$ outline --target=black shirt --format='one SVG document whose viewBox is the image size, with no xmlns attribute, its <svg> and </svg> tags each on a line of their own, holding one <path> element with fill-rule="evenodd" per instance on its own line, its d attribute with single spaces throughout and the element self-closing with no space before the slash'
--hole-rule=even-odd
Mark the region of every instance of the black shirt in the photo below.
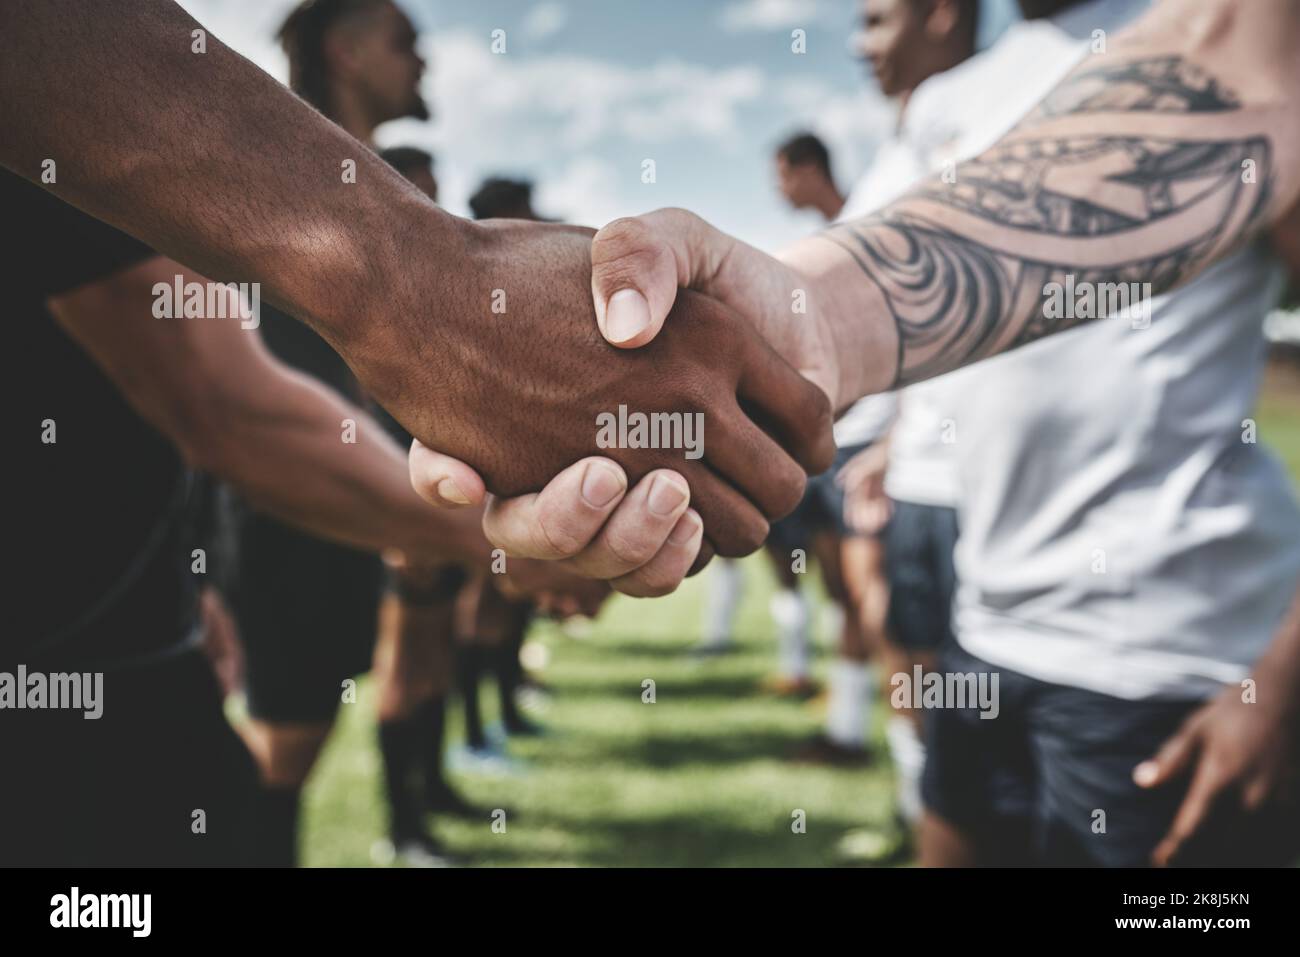
<svg viewBox="0 0 1300 957">
<path fill-rule="evenodd" d="M 18 611 L 0 636 L 0 664 L 65 662 L 80 666 L 129 658 L 183 639 L 195 621 L 195 576 L 190 570 L 186 469 L 171 443 L 141 419 L 89 356 L 55 322 L 46 308 L 47 298 L 108 277 L 155 255 L 149 247 L 60 201 L 49 192 L 9 172 L 0 169 L 3 307 L 16 392 L 5 418 L 17 481 L 10 507 L 14 520 L 9 541 L 8 604 Z M 133 317 L 122 317 L 123 335 L 129 335 Z M 52 422 L 55 442 L 44 441 Z"/>
</svg>

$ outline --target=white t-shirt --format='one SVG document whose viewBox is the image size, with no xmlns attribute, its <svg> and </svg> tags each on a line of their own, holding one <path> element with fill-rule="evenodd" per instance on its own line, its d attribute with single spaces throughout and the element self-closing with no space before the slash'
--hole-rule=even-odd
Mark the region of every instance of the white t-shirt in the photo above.
<svg viewBox="0 0 1300 957">
<path fill-rule="evenodd" d="M 859 218 L 890 202 L 919 179 L 924 169 L 908 143 L 897 136 L 882 143 L 875 152 L 871 165 L 853 186 L 837 221 Z M 843 448 L 877 440 L 890 429 L 897 411 L 897 398 L 895 392 L 865 396 L 853 404 L 834 425 L 834 437 L 837 448 Z"/>
<path fill-rule="evenodd" d="M 890 434 L 888 467 L 885 478 L 885 493 L 895 501 L 934 506 L 956 507 L 959 497 L 958 476 L 954 445 L 958 439 L 957 413 L 962 406 L 963 383 L 967 381 L 967 370 L 963 369 L 903 388 L 898 394 L 898 414 Z"/>
<path fill-rule="evenodd" d="M 956 400 L 952 381 L 959 376 L 940 377 L 890 394 L 889 418 L 883 422 L 875 438 L 888 429 L 890 433 L 890 458 L 886 481 L 886 493 L 895 500 L 952 507 L 956 500 L 956 470 L 950 443 L 951 427 L 947 407 Z M 917 129 L 904 125 L 905 133 L 885 142 L 877 151 L 871 166 L 854 187 L 839 217 L 840 221 L 860 218 L 893 201 L 923 178 L 928 169 L 909 138 Z M 876 402 L 883 397 L 870 396 L 860 402 Z"/>
<path fill-rule="evenodd" d="M 1218 264 L 1195 281 L 1152 301 L 1149 325 L 1137 329 L 1125 314 L 1065 332 L 971 367 L 955 422 L 960 495 L 955 628 L 960 645 L 982 659 L 1038 678 L 1129 699 L 1206 697 L 1243 677 L 1271 640 L 1300 580 L 1300 512 L 1289 477 L 1271 453 L 1243 440 L 1244 421 L 1251 415 L 1264 359 L 1261 323 L 1281 292 L 1281 270 L 1266 249 L 1252 248 Z M 922 85 L 907 111 L 928 140 L 918 144 L 932 169 L 979 152 L 997 140 L 1083 56 L 1093 29 L 1114 30 L 1146 4 L 1096 0 L 1054 19 L 1014 25 L 991 50 Z"/>
</svg>

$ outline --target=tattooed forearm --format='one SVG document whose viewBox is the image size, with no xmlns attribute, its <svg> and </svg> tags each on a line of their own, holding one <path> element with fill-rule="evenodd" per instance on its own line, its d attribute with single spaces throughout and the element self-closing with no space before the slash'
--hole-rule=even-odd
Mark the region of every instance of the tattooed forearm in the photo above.
<svg viewBox="0 0 1300 957">
<path fill-rule="evenodd" d="M 1271 195 L 1273 149 L 1266 131 L 1249 129 L 1235 97 L 1197 67 L 1174 57 L 1114 64 L 1073 74 L 997 146 L 956 168 L 955 175 L 929 181 L 877 215 L 833 229 L 827 236 L 847 249 L 884 298 L 899 333 L 895 387 L 927 378 L 1105 314 L 1105 309 L 1064 317 L 1049 305 L 1054 284 L 1137 284 L 1153 295 L 1167 289 L 1248 238 L 1260 226 Z"/>
</svg>

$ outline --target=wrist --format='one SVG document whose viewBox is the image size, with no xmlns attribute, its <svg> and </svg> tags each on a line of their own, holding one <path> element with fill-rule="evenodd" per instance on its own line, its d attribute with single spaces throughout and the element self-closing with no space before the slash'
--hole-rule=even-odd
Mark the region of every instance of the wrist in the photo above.
<svg viewBox="0 0 1300 957">
<path fill-rule="evenodd" d="M 318 257 L 317 305 L 313 325 L 355 368 L 392 357 L 412 337 L 428 337 L 431 318 L 449 299 L 449 276 L 464 276 L 472 223 L 446 213 L 416 194 L 403 192 L 396 199 L 385 197 L 382 209 L 367 210 L 330 257 Z"/>
<path fill-rule="evenodd" d="M 786 249 L 778 257 L 803 277 L 809 288 L 809 302 L 816 309 L 829 349 L 829 360 L 834 366 L 837 394 L 830 398 L 837 413 L 864 396 L 886 391 L 893 388 L 897 361 L 897 335 L 886 300 L 878 287 L 843 247 L 824 236 L 815 236 Z"/>
<path fill-rule="evenodd" d="M 357 230 L 362 235 L 373 233 L 376 241 L 369 249 L 356 251 L 350 265 L 341 268 L 323 318 L 317 328 L 349 365 L 365 391 L 415 435 L 429 441 L 425 426 L 450 412 L 456 397 L 450 390 L 424 389 L 418 402 L 413 403 L 412 366 L 418 366 L 430 382 L 449 382 L 450 369 L 445 365 L 461 346 L 449 322 L 464 313 L 465 288 L 478 270 L 473 254 L 472 223 L 446 213 L 421 198 L 408 202 L 404 200 L 392 205 L 384 229 Z"/>
<path fill-rule="evenodd" d="M 437 564 L 451 563 L 473 571 L 480 571 L 490 564 L 492 547 L 482 531 L 483 508 L 437 509 L 421 500 L 419 504 L 421 511 L 420 520 L 411 527 L 418 530 L 406 547 L 411 553 L 426 561 Z"/>
</svg>

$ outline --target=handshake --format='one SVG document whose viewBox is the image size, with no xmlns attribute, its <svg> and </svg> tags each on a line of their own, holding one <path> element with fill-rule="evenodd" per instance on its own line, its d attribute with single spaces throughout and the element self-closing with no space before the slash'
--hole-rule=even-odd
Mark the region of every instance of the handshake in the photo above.
<svg viewBox="0 0 1300 957">
<path fill-rule="evenodd" d="M 397 335 L 366 342 L 346 355 L 368 389 L 416 438 L 410 454 L 411 481 L 423 498 L 443 508 L 487 503 L 483 526 L 489 540 L 512 557 L 557 560 L 584 577 L 606 580 L 616 589 L 637 596 L 665 595 L 717 553 L 730 558 L 754 552 L 768 535 L 768 523 L 789 513 L 802 497 L 806 476 L 829 468 L 835 450 L 830 428 L 838 378 L 809 285 L 793 269 L 712 229 L 688 212 L 668 210 L 614 223 L 597 233 L 573 227 L 508 221 L 465 223 L 455 261 L 465 267 L 436 278 L 434 291 L 402 290 L 434 320 L 426 325 L 398 318 Z"/>
</svg>

